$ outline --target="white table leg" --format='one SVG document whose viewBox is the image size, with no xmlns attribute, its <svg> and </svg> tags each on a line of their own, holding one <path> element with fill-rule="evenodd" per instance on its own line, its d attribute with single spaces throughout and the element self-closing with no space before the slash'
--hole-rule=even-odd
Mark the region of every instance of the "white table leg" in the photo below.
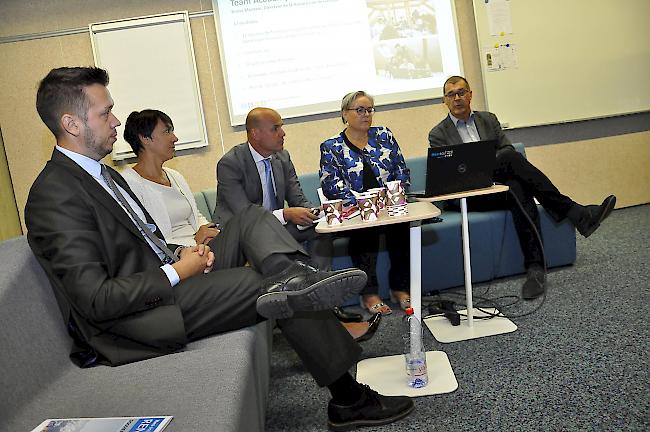
<svg viewBox="0 0 650 432">
<path fill-rule="evenodd" d="M 441 316 L 428 318 L 425 324 L 431 332 L 436 340 L 446 343 L 472 339 L 516 331 L 517 327 L 513 322 L 504 317 L 495 317 L 478 321 L 475 326 L 473 320 L 475 313 L 478 319 L 488 317 L 487 311 L 494 315 L 500 312 L 496 309 L 475 311 L 473 307 L 472 290 L 472 280 L 470 246 L 470 239 L 468 221 L 467 203 L 466 198 L 460 198 L 461 210 L 463 257 L 467 308 L 457 312 L 467 314 L 467 324 L 463 320 L 460 326 L 453 326 L 445 317 Z"/>
<path fill-rule="evenodd" d="M 421 300 L 421 226 L 420 222 L 411 223 L 410 232 L 410 293 L 411 305 L 414 309 L 414 313 L 418 320 L 422 323 Z"/>
<path fill-rule="evenodd" d="M 460 201 L 461 206 L 462 226 L 463 257 L 464 265 L 464 273 L 466 294 L 467 314 L 467 322 L 469 327 L 473 327 L 473 312 L 472 289 L 471 260 L 470 253 L 468 219 L 466 198 L 461 198 Z"/>
<path fill-rule="evenodd" d="M 413 389 L 406 385 L 406 376 L 404 366 L 404 355 L 397 355 L 367 359 L 360 361 L 357 365 L 357 373 L 356 378 L 358 382 L 370 385 L 370 387 L 382 394 L 391 396 L 404 395 L 412 397 L 453 392 L 459 387 L 447 355 L 441 351 L 430 351 L 426 353 L 429 378 L 429 385 L 419 389 Z M 418 319 L 422 323 L 421 278 L 421 222 L 413 222 L 410 228 L 410 292 L 411 304 Z"/>
</svg>

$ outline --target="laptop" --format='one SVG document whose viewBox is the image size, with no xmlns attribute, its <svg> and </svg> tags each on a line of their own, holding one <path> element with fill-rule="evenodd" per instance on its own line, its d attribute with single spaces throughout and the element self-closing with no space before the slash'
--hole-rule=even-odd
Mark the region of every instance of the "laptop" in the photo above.
<svg viewBox="0 0 650 432">
<path fill-rule="evenodd" d="M 430 197 L 493 186 L 493 173 L 496 162 L 496 150 L 497 140 L 488 140 L 447 146 L 428 148 L 426 180 L 426 187 L 423 197 Z"/>
</svg>

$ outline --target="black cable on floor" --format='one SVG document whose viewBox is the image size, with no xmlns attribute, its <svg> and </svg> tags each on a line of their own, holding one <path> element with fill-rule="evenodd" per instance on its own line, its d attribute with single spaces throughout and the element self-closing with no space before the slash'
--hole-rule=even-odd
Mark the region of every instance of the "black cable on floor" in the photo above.
<svg viewBox="0 0 650 432">
<path fill-rule="evenodd" d="M 512 314 L 503 311 L 506 309 L 521 303 L 521 297 L 513 295 L 506 295 L 493 298 L 486 298 L 482 296 L 472 296 L 481 301 L 473 306 L 487 316 L 474 317 L 474 319 L 490 319 L 496 317 L 504 317 L 509 319 L 514 318 L 519 318 L 534 314 L 543 306 L 546 300 L 546 291 L 542 296 L 542 300 L 533 310 L 519 314 Z M 455 292 L 446 292 L 445 294 L 463 297 L 465 293 Z M 429 307 L 435 300 L 425 303 L 427 297 L 423 297 L 423 307 Z M 501 299 L 515 299 L 511 303 L 505 304 L 497 301 Z M 499 313 L 493 313 L 484 309 L 488 306 L 497 309 Z M 454 302 L 456 306 L 467 308 L 467 305 L 461 302 Z M 435 316 L 440 316 L 442 312 L 439 313 L 426 315 L 423 319 Z M 455 314 L 461 317 L 467 317 L 467 315 L 454 311 Z M 438 292 L 439 299 L 444 300 Z"/>
</svg>

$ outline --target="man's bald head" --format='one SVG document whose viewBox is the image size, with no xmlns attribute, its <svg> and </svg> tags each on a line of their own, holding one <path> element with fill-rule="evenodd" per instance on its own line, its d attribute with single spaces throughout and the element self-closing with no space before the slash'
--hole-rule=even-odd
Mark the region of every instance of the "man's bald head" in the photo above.
<svg viewBox="0 0 650 432">
<path fill-rule="evenodd" d="M 263 156 L 266 157 L 275 152 L 283 150 L 284 139 L 285 133 L 282 128 L 283 124 L 281 116 L 274 109 L 258 107 L 251 110 L 246 117 L 246 128 L 248 141 L 255 150 Z"/>
<path fill-rule="evenodd" d="M 245 124 L 247 133 L 250 133 L 251 129 L 258 127 L 263 119 L 267 119 L 275 116 L 280 117 L 278 113 L 274 110 L 269 108 L 261 107 L 256 107 L 251 110 L 247 115 Z"/>
</svg>

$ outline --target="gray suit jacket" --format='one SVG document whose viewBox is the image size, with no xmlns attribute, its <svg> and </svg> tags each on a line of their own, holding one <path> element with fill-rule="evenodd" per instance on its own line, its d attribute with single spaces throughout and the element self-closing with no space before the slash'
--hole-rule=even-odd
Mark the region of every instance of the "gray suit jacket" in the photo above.
<svg viewBox="0 0 650 432">
<path fill-rule="evenodd" d="M 222 224 L 226 223 L 234 215 L 250 204 L 262 205 L 263 195 L 260 176 L 247 143 L 242 143 L 234 147 L 219 160 L 216 171 L 217 179 L 217 204 L 213 217 L 213 221 Z M 306 198 L 300 186 L 294 166 L 287 151 L 284 150 L 271 155 L 271 165 L 275 182 L 278 205 L 283 206 L 286 200 L 289 207 L 313 207 L 312 203 Z"/>
<path fill-rule="evenodd" d="M 107 192 L 84 170 L 61 152 L 54 150 L 51 158 L 33 184 L 25 208 L 25 220 L 28 231 L 27 238 L 30 246 L 49 279 L 66 325 L 75 342 L 71 356 L 78 364 L 91 363 L 95 360 L 113 365 L 117 365 L 153 357 L 175 351 L 186 344 L 183 316 L 176 303 L 171 285 L 160 266 L 160 261 L 133 223 L 113 197 Z M 139 203 L 127 184 L 117 172 L 109 168 L 112 178 Z M 149 224 L 153 222 L 142 205 Z"/>
<path fill-rule="evenodd" d="M 475 123 L 481 140 L 497 140 L 497 151 L 509 149 L 515 150 L 510 141 L 503 131 L 497 118 L 493 113 L 487 112 L 474 111 L 475 117 Z M 463 143 L 462 139 L 456 127 L 451 119 L 448 115 L 437 125 L 429 132 L 429 143 L 431 147 L 450 145 L 454 145 Z"/>
</svg>

